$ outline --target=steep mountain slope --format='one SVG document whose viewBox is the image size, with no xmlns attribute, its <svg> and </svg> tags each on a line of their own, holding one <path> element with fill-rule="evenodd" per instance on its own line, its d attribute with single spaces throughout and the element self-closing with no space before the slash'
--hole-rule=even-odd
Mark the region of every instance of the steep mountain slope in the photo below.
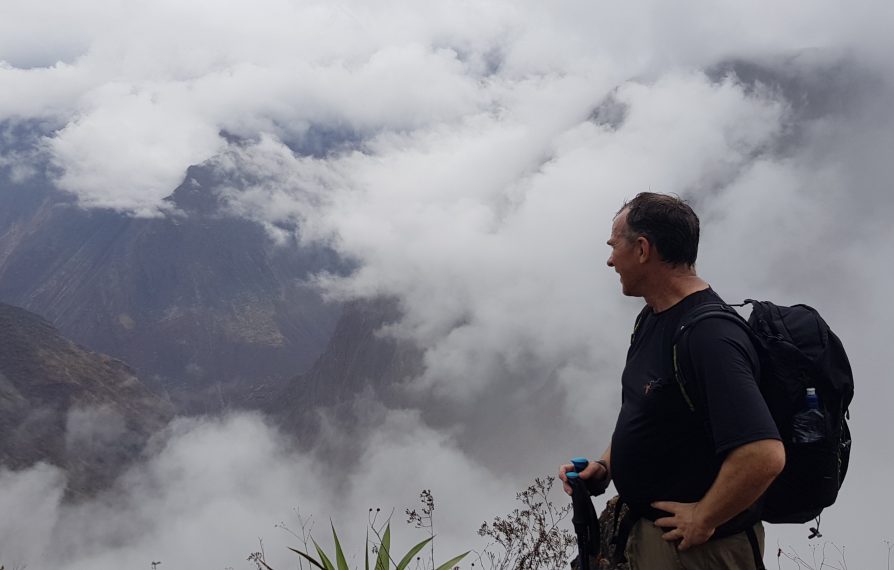
<svg viewBox="0 0 894 570">
<path fill-rule="evenodd" d="M 423 372 L 422 352 L 411 343 L 397 341 L 381 334 L 382 327 L 397 320 L 399 313 L 395 303 L 389 300 L 380 299 L 372 301 L 358 301 L 347 304 L 326 349 L 308 372 L 289 381 L 285 388 L 259 395 L 257 405 L 277 417 L 288 433 L 307 434 L 315 428 L 315 419 L 308 413 L 319 407 L 337 408 L 352 406 L 354 397 L 367 391 L 376 392 L 379 398 L 386 397 L 390 388 Z"/>
<path fill-rule="evenodd" d="M 151 393 L 125 364 L 107 356 L 90 352 L 63 337 L 49 322 L 21 308 L 0 303 L 0 464 L 12 468 L 24 468 L 41 461 L 55 464 L 68 470 L 70 495 L 88 494 L 107 485 L 139 452 L 149 437 L 172 417 L 172 406 Z"/>
<path fill-rule="evenodd" d="M 306 281 L 316 270 L 337 268 L 336 257 L 324 248 L 301 248 L 295 243 L 275 244 L 259 224 L 225 215 L 218 206 L 213 188 L 219 183 L 209 171 L 196 167 L 169 200 L 179 213 L 164 218 L 136 219 L 108 210 L 83 210 L 38 179 L 0 188 L 5 213 L 0 218 L 0 300 L 40 313 L 78 343 L 125 360 L 156 390 L 167 392 L 186 409 L 199 411 L 239 404 L 244 388 L 258 382 L 286 378 L 310 367 L 327 343 L 340 312 L 339 306 L 326 304 Z"/>
</svg>

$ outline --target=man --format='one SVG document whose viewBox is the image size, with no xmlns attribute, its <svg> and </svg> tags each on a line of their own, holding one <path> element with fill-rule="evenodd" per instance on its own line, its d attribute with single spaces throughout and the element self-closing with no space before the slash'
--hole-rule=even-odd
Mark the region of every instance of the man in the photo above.
<svg viewBox="0 0 894 570">
<path fill-rule="evenodd" d="M 673 336 L 686 314 L 698 305 L 723 301 L 695 272 L 700 222 L 690 207 L 678 197 L 643 192 L 624 205 L 613 220 L 608 263 L 619 274 L 623 295 L 643 297 L 647 304 L 637 321 L 622 378 L 622 403 L 611 443 L 599 461 L 592 461 L 580 476 L 591 484 L 613 480 L 621 498 L 639 518 L 629 532 L 626 553 L 632 569 L 754 569 L 763 553 L 763 530 L 760 520 L 760 498 L 785 465 L 785 454 L 777 429 L 758 388 L 759 360 L 746 332 L 726 319 L 706 319 L 689 332 L 687 354 L 677 355 L 687 380 L 685 395 L 674 376 Z M 561 466 L 559 476 L 571 494 L 565 473 L 574 469 L 570 464 Z"/>
</svg>

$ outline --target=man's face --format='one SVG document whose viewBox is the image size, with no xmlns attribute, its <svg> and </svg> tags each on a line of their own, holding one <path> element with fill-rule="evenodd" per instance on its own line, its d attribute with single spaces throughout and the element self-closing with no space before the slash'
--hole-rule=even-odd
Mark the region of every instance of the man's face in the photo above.
<svg viewBox="0 0 894 570">
<path fill-rule="evenodd" d="M 629 239 L 628 227 L 626 221 L 628 211 L 624 210 L 613 220 L 611 236 L 607 243 L 612 248 L 607 263 L 608 267 L 613 267 L 620 277 L 623 295 L 640 296 L 637 290 L 642 274 L 642 266 L 640 262 L 640 248 L 638 243 Z"/>
</svg>

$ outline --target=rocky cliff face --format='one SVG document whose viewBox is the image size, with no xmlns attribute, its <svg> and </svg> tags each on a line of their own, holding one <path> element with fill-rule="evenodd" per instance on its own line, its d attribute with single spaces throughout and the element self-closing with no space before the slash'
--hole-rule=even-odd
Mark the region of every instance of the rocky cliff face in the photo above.
<svg viewBox="0 0 894 570">
<path fill-rule="evenodd" d="M 46 320 L 20 308 L 0 303 L 0 464 L 13 469 L 24 468 L 42 460 L 59 466 L 69 472 L 69 495 L 89 494 L 107 485 L 136 457 L 150 436 L 169 421 L 174 407 L 151 393 L 124 363 L 104 355 L 91 352 L 66 339 Z"/>
<path fill-rule="evenodd" d="M 155 391 L 168 394 L 186 410 L 201 412 L 239 404 L 245 390 L 255 384 L 288 378 L 309 368 L 325 347 L 341 309 L 325 303 L 306 280 L 317 270 L 338 268 L 335 256 L 323 248 L 301 248 L 295 243 L 275 244 L 258 224 L 225 215 L 220 209 L 212 187 L 218 182 L 209 171 L 192 167 L 183 185 L 169 199 L 180 213 L 159 219 L 137 219 L 107 210 L 84 210 L 37 178 L 25 184 L 0 186 L 3 211 L 0 215 L 0 299 L 43 315 L 74 341 L 128 362 Z"/>
</svg>

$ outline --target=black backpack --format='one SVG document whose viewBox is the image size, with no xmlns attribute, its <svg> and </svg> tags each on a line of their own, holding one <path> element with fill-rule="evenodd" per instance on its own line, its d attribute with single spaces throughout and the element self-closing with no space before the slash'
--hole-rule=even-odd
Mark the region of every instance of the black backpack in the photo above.
<svg viewBox="0 0 894 570">
<path fill-rule="evenodd" d="M 854 385 L 851 367 L 841 342 L 814 308 L 802 304 L 786 307 L 747 299 L 741 306 L 751 303 L 753 310 L 747 322 L 729 305 L 715 303 L 700 305 L 684 317 L 674 337 L 674 368 L 676 379 L 685 399 L 693 412 L 697 412 L 698 394 L 688 389 L 685 375 L 678 364 L 677 353 L 686 354 L 687 331 L 706 318 L 724 318 L 740 324 L 749 334 L 760 357 L 761 370 L 760 387 L 785 446 L 786 464 L 783 471 L 766 492 L 762 518 L 769 523 L 803 523 L 818 517 L 823 509 L 834 503 L 848 468 L 852 438 L 846 421 L 849 417 L 848 407 L 853 397 Z M 819 400 L 821 440 L 808 443 L 796 443 L 796 416 L 805 409 L 807 388 L 814 388 Z"/>
</svg>

